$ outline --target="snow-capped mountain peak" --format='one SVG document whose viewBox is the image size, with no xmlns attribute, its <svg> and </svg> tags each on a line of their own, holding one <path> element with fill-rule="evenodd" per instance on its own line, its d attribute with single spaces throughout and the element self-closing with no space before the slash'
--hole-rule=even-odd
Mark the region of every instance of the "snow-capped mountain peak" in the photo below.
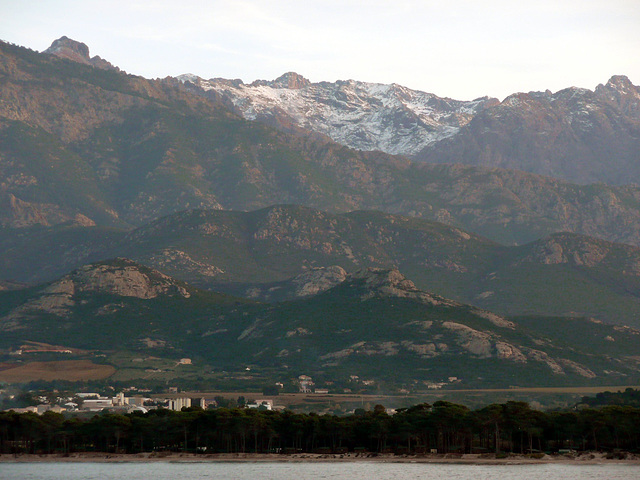
<svg viewBox="0 0 640 480">
<path fill-rule="evenodd" d="M 294 72 L 288 72 L 272 81 L 259 80 L 249 84 L 236 80 L 213 79 L 205 80 L 189 74 L 180 76 L 179 81 L 193 83 L 201 92 L 222 100 L 246 119 L 259 120 L 306 129 L 329 137 L 339 143 L 361 150 L 380 150 L 388 153 L 412 155 L 421 151 L 431 143 L 456 134 L 461 126 L 466 125 L 476 112 L 498 101 L 486 97 L 467 102 L 438 97 L 432 94 L 414 90 L 395 84 L 384 84 L 361 82 L 352 80 L 314 83 Z"/>
</svg>

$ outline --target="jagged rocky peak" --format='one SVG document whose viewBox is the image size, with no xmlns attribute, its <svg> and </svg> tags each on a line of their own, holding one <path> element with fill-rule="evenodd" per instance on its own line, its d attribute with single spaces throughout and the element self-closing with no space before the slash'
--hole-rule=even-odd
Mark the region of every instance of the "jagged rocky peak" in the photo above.
<svg viewBox="0 0 640 480">
<path fill-rule="evenodd" d="M 275 81 L 271 82 L 273 87 L 278 88 L 300 89 L 306 87 L 310 85 L 310 81 L 302 76 L 294 72 L 288 72 L 278 77 Z"/>
<path fill-rule="evenodd" d="M 71 39 L 65 36 L 53 41 L 52 45 L 43 53 L 51 54 L 74 61 L 88 64 L 90 60 L 89 49 L 86 44 Z"/>
<path fill-rule="evenodd" d="M 115 67 L 105 60 L 98 56 L 90 57 L 89 48 L 86 44 L 69 38 L 63 35 L 60 39 L 54 40 L 50 47 L 43 52 L 76 62 L 104 69 L 114 69 Z"/>
<path fill-rule="evenodd" d="M 379 84 L 349 80 L 345 81 L 313 83 L 295 72 L 289 72 L 272 81 L 258 80 L 248 85 L 220 79 L 194 81 L 185 76 L 180 80 L 197 85 L 194 92 L 226 102 L 237 113 L 249 120 L 259 120 L 276 125 L 286 130 L 302 128 L 330 138 L 338 143 L 360 150 L 379 150 L 393 154 L 414 154 L 420 152 L 429 144 L 454 135 L 479 111 L 495 103 L 495 99 L 481 98 L 471 102 L 441 98 L 429 93 L 414 90 L 395 84 Z"/>
<path fill-rule="evenodd" d="M 216 84 L 224 85 L 228 87 L 235 88 L 239 88 L 245 85 L 242 79 L 227 79 L 218 77 L 205 80 L 197 75 L 190 73 L 178 75 L 177 79 L 183 83 L 190 82 L 196 85 L 204 88 L 208 88 L 211 83 Z"/>
<path fill-rule="evenodd" d="M 548 101 L 551 97 L 545 92 L 519 92 L 510 95 L 503 100 L 498 106 L 526 110 L 537 107 L 540 101 Z"/>
<path fill-rule="evenodd" d="M 187 74 L 182 74 L 175 78 L 183 83 L 190 82 L 197 85 L 200 80 L 201 80 L 200 77 L 194 74 L 190 73 L 185 73 Z"/>
<path fill-rule="evenodd" d="M 596 95 L 602 100 L 606 102 L 611 102 L 626 115 L 636 122 L 640 120 L 640 87 L 633 84 L 629 78 L 623 75 L 616 75 L 611 77 L 605 85 L 599 84 L 595 90 Z"/>
<path fill-rule="evenodd" d="M 304 88 L 310 86 L 311 82 L 304 77 L 294 72 L 287 72 L 276 79 L 272 81 L 261 80 L 257 80 L 249 85 L 249 87 L 266 86 L 273 88 L 285 88 L 295 90 Z"/>
<path fill-rule="evenodd" d="M 634 85 L 628 77 L 624 75 L 614 75 L 604 84 L 597 85 L 594 91 L 596 95 L 608 99 L 612 99 L 612 95 L 619 97 L 623 97 L 628 95 L 637 96 L 640 92 L 640 88 Z"/>
<path fill-rule="evenodd" d="M 607 88 L 612 89 L 624 94 L 629 93 L 636 90 L 636 88 L 627 76 L 623 75 L 613 75 L 608 81 L 606 85 Z"/>
</svg>

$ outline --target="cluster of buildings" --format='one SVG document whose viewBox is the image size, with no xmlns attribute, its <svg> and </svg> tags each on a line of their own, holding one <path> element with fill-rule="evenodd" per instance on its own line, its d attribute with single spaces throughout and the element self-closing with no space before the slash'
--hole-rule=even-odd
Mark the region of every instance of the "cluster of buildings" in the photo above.
<svg viewBox="0 0 640 480">
<path fill-rule="evenodd" d="M 34 406 L 30 406 L 22 408 L 11 408 L 17 413 L 23 413 L 30 412 L 41 414 L 50 411 L 57 413 L 70 412 L 97 412 L 105 410 L 123 413 L 130 413 L 137 410 L 142 412 L 146 412 L 152 408 L 157 408 L 159 404 L 149 405 L 149 403 L 153 403 L 152 399 L 140 396 L 130 397 L 125 397 L 123 392 L 113 397 L 109 397 L 101 396 L 96 393 L 78 393 L 71 397 L 63 399 L 58 398 L 59 402 L 55 403 L 48 402 L 44 396 L 38 398 L 42 403 Z"/>
<path fill-rule="evenodd" d="M 297 377 L 297 382 L 300 394 L 301 393 L 329 394 L 329 390 L 325 388 L 315 388 L 315 384 L 311 376 L 305 375 L 301 375 Z M 278 382 L 276 385 L 282 388 L 283 384 Z M 328 383 L 333 383 L 332 381 Z"/>
<path fill-rule="evenodd" d="M 183 408 L 198 406 L 204 409 L 217 407 L 216 400 L 203 397 L 193 399 L 189 397 L 162 398 L 158 397 L 154 398 L 139 395 L 126 397 L 124 391 L 113 397 L 101 396 L 96 393 L 78 393 L 72 398 L 60 399 L 59 404 L 50 404 L 45 397 L 38 398 L 42 403 L 38 405 L 11 409 L 17 413 L 25 413 L 30 412 L 40 414 L 50 411 L 57 413 L 70 412 L 98 412 L 106 410 L 116 413 L 130 413 L 137 411 L 145 413 L 153 409 L 164 408 L 180 412 Z M 264 410 L 274 410 L 273 400 L 262 399 L 253 401 L 245 405 L 246 408 L 252 408 Z"/>
<path fill-rule="evenodd" d="M 452 384 L 459 383 L 461 380 L 454 376 L 450 376 L 452 377 L 448 377 L 447 381 L 437 382 L 430 381 L 426 381 L 422 382 L 427 386 L 428 389 L 441 389 L 446 386 L 448 386 Z"/>
</svg>

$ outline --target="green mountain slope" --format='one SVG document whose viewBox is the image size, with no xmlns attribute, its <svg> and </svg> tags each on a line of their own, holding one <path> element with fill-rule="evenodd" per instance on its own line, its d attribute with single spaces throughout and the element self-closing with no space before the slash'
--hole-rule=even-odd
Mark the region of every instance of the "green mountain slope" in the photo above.
<svg viewBox="0 0 640 480">
<path fill-rule="evenodd" d="M 192 210 L 168 216 L 132 231 L 94 227 L 63 226 L 0 230 L 0 277 L 33 284 L 50 280 L 88 262 L 119 256 L 130 258 L 198 286 L 270 302 L 289 299 L 321 291 L 344 280 L 346 274 L 367 267 L 398 268 L 421 288 L 461 301 L 509 315 L 537 314 L 593 317 L 613 323 L 640 326 L 640 252 L 637 248 L 574 234 L 556 234 L 520 247 L 506 247 L 456 228 L 430 221 L 375 212 L 354 212 L 338 215 L 298 206 L 282 205 L 250 212 Z"/>
<path fill-rule="evenodd" d="M 396 270 L 360 270 L 332 289 L 302 300 L 266 305 L 201 291 L 156 271 L 122 259 L 85 266 L 45 286 L 14 292 L 0 292 L 0 347 L 12 351 L 25 342 L 42 342 L 93 351 L 120 352 L 120 357 L 130 355 L 176 358 L 186 356 L 213 369 L 240 373 L 248 364 L 259 378 L 283 378 L 305 374 L 346 382 L 353 376 L 393 389 L 404 385 L 419 390 L 443 381 L 467 386 L 488 385 L 555 385 L 627 382 L 637 377 L 640 368 L 635 360 L 639 331 L 572 319 L 575 329 L 588 324 L 590 334 L 577 338 L 556 327 L 563 319 L 525 318 L 524 327 L 504 317 L 419 290 Z"/>
</svg>

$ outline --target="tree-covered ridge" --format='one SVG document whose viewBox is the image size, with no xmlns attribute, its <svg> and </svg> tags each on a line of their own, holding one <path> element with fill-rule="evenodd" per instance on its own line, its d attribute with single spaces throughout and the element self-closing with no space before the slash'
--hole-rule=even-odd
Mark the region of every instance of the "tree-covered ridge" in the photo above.
<svg viewBox="0 0 640 480">
<path fill-rule="evenodd" d="M 199 407 L 184 408 L 180 413 L 163 409 L 127 414 L 102 413 L 89 418 L 64 416 L 50 411 L 40 416 L 33 413 L 18 414 L 12 411 L 0 413 L 0 453 L 53 453 L 96 452 L 133 453 L 160 451 L 207 453 L 297 453 L 301 452 L 332 453 L 360 452 L 405 454 L 444 453 L 523 453 L 556 452 L 563 450 L 637 451 L 640 447 L 640 409 L 636 407 L 609 406 L 602 408 L 555 412 L 545 412 L 532 409 L 526 402 L 509 402 L 472 410 L 465 406 L 439 400 L 432 405 L 420 404 L 390 414 L 379 404 L 371 412 L 360 409 L 345 417 L 239 408 L 222 408 L 203 410 Z"/>
<path fill-rule="evenodd" d="M 304 374 L 342 385 L 353 376 L 369 381 L 379 389 L 419 391 L 444 382 L 468 387 L 549 386 L 623 384 L 637 378 L 640 367 L 636 359 L 638 331 L 579 319 L 525 318 L 524 326 L 505 317 L 422 290 L 395 269 L 363 269 L 347 276 L 341 283 L 321 293 L 293 301 L 266 304 L 200 290 L 124 258 L 84 266 L 51 283 L 34 288 L 0 293 L 0 348 L 5 349 L 3 360 L 15 366 L 15 358 L 10 355 L 27 342 L 42 342 L 86 351 L 87 358 L 104 363 L 105 354 L 124 369 L 121 358 L 140 357 L 192 358 L 194 371 L 206 376 L 215 371 L 237 372 L 249 367 L 252 375 L 262 383 L 281 381 Z M 138 378 L 147 378 L 150 373 L 141 367 L 134 372 Z M 573 327 L 568 333 L 562 322 Z"/>
<path fill-rule="evenodd" d="M 65 226 L 0 229 L 0 278 L 32 284 L 50 281 L 88 263 L 107 258 L 126 257 L 202 288 L 269 302 L 293 299 L 329 288 L 341 275 L 369 267 L 398 269 L 420 288 L 506 315 L 530 315 L 585 316 L 615 324 L 640 325 L 640 249 L 576 234 L 555 234 L 522 246 L 503 246 L 467 231 L 429 220 L 373 211 L 360 211 L 338 214 L 296 205 L 275 205 L 250 212 L 215 210 L 188 210 L 163 217 L 132 231 L 94 227 Z M 323 281 L 332 275 L 326 269 L 333 269 L 333 282 Z"/>
</svg>

